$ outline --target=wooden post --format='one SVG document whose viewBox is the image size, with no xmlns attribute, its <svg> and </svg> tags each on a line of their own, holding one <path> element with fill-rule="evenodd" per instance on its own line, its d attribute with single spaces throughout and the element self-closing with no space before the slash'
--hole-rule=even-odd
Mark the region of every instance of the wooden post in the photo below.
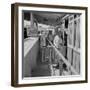
<svg viewBox="0 0 90 90">
<path fill-rule="evenodd" d="M 34 13 L 30 12 L 30 16 L 31 26 L 31 30 L 34 30 L 34 19 L 33 14 Z"/>
</svg>

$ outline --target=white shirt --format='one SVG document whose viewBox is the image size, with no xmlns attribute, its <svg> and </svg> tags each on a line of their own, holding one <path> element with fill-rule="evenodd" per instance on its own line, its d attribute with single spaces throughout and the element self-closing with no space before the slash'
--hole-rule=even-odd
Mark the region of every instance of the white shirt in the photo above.
<svg viewBox="0 0 90 90">
<path fill-rule="evenodd" d="M 60 39 L 58 35 L 57 34 L 54 38 L 54 42 L 53 42 L 57 49 L 58 47 L 59 49 L 59 45 Z"/>
</svg>

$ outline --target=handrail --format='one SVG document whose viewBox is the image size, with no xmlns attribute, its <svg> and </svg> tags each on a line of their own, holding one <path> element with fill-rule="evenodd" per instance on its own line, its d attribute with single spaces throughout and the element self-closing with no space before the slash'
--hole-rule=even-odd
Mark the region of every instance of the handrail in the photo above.
<svg viewBox="0 0 90 90">
<path fill-rule="evenodd" d="M 71 67 L 71 65 L 67 59 L 65 59 L 65 57 L 59 52 L 61 51 L 57 51 L 59 50 L 47 39 L 51 45 L 57 53 L 62 59 L 67 66 L 70 67 L 71 71 L 76 75 L 78 75 L 78 73 L 73 67 L 72 65 Z"/>
</svg>

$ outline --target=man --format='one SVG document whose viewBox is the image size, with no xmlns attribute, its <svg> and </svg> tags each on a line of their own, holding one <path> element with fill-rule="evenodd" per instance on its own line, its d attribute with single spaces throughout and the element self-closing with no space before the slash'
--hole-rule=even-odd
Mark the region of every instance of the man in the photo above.
<svg viewBox="0 0 90 90">
<path fill-rule="evenodd" d="M 63 42 L 62 41 L 61 35 L 62 36 L 61 34 L 63 33 L 57 31 L 55 37 L 54 36 L 54 41 L 53 42 L 56 48 L 59 49 L 60 45 L 62 45 Z"/>
<path fill-rule="evenodd" d="M 56 34 L 53 41 L 55 47 L 60 51 L 62 51 L 59 49 L 63 48 L 61 47 L 62 43 L 61 33 L 59 32 L 58 31 L 58 30 L 56 30 Z M 55 53 L 55 57 L 54 57 L 56 62 L 58 62 L 58 56 L 56 52 Z"/>
<path fill-rule="evenodd" d="M 53 42 L 53 36 L 52 31 L 49 31 L 47 37 L 47 44 L 50 45 L 50 42 L 49 44 L 48 39 L 52 44 Z"/>
<path fill-rule="evenodd" d="M 58 50 L 58 52 L 59 50 L 61 54 L 62 52 L 62 48 L 63 50 L 62 44 L 63 46 L 62 36 L 62 32 L 57 30 L 56 29 L 56 34 L 54 38 L 54 42 L 53 42 L 55 46 Z M 59 55 L 58 55 L 56 51 L 55 52 L 55 58 L 54 56 L 55 60 L 54 58 L 55 63 L 57 63 L 56 69 L 57 68 L 58 68 L 60 72 L 60 76 L 62 73 L 62 60 Z"/>
<path fill-rule="evenodd" d="M 40 46 L 41 44 L 41 52 L 42 58 L 42 62 L 45 62 L 45 56 L 46 44 L 46 39 L 45 32 L 42 32 L 40 39 L 40 44 L 41 42 Z"/>
</svg>

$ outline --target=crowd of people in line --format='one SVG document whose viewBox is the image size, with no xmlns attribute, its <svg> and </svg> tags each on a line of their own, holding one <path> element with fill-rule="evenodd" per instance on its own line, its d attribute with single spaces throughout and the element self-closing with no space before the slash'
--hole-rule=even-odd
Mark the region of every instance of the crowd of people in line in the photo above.
<svg viewBox="0 0 90 90">
<path fill-rule="evenodd" d="M 49 32 L 42 31 L 42 33 L 39 33 L 40 46 L 40 50 L 42 59 L 42 62 L 50 61 L 50 60 L 46 60 L 46 57 L 50 57 L 50 53 L 51 54 L 51 62 L 48 63 L 56 64 L 56 65 L 52 67 L 55 69 L 59 69 L 60 73 L 58 74 L 63 75 L 69 75 L 68 68 L 67 70 L 67 65 L 63 62 L 62 58 L 59 57 L 59 59 L 57 53 L 55 51 L 51 45 L 51 44 L 54 45 L 57 50 L 67 59 L 67 35 L 65 31 L 63 32 L 59 29 L 61 28 L 58 29 L 57 27 L 54 32 L 54 34 L 52 30 L 47 31 Z M 24 38 L 27 38 L 27 35 L 26 28 L 24 28 Z M 64 34 L 64 38 L 63 36 Z M 50 51 L 51 49 L 51 53 Z"/>
<path fill-rule="evenodd" d="M 40 39 L 41 47 L 41 52 L 43 55 L 42 54 L 43 58 L 42 56 L 43 61 L 45 61 L 45 57 L 46 57 L 45 53 L 49 55 L 50 55 L 50 52 L 51 54 L 51 59 L 52 61 L 51 62 L 56 64 L 57 65 L 53 67 L 56 69 L 60 69 L 60 75 L 69 75 L 68 68 L 67 70 L 67 65 L 63 62 L 62 58 L 58 58 L 58 55 L 57 54 L 52 47 L 51 44 L 54 45 L 57 50 L 66 58 L 67 58 L 67 35 L 64 31 L 64 37 L 63 39 L 63 35 L 62 31 L 58 30 L 57 28 L 54 33 L 50 30 L 47 35 L 45 32 L 40 36 L 41 41 Z M 49 46 L 48 52 L 46 52 L 46 50 Z M 51 52 L 50 51 L 51 49 Z"/>
</svg>

